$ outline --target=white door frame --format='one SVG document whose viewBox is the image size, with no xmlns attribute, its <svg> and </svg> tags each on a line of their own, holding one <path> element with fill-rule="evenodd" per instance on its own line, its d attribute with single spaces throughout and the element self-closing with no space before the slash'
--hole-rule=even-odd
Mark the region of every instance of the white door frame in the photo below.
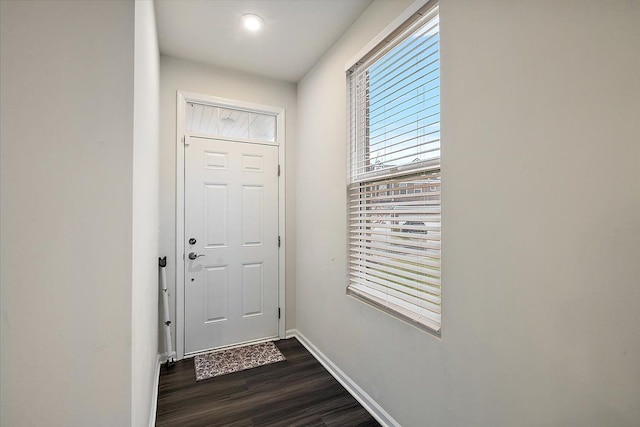
<svg viewBox="0 0 640 427">
<path fill-rule="evenodd" d="M 284 108 L 269 106 L 181 91 L 177 91 L 176 144 L 176 282 L 176 317 L 175 321 L 176 341 L 176 355 L 178 360 L 184 359 L 185 319 L 184 305 L 185 301 L 184 288 L 185 221 L 184 209 L 185 161 L 184 145 L 187 135 L 185 121 L 186 104 L 190 102 L 253 112 L 272 114 L 276 115 L 276 141 L 271 143 L 260 142 L 251 140 L 226 137 L 217 139 L 223 139 L 227 141 L 248 142 L 278 146 L 278 155 L 281 176 L 278 185 L 278 226 L 281 245 L 278 252 L 278 295 L 280 314 L 278 329 L 278 335 L 280 339 L 285 339 L 285 270 L 285 176 L 285 112 Z"/>
</svg>

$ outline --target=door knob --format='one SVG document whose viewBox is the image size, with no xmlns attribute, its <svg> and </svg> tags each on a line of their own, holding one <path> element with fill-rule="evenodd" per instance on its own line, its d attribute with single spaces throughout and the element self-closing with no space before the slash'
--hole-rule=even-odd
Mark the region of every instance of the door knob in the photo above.
<svg viewBox="0 0 640 427">
<path fill-rule="evenodd" d="M 190 252 L 192 253 L 189 253 L 188 257 L 190 260 L 194 260 L 200 257 L 202 257 L 206 255 L 204 254 L 197 254 L 194 252 Z"/>
</svg>

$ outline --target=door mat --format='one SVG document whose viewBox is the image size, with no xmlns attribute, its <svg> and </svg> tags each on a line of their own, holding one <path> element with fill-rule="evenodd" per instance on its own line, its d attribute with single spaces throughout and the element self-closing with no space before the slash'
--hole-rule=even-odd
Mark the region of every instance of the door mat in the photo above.
<svg viewBox="0 0 640 427">
<path fill-rule="evenodd" d="M 285 358 L 273 342 L 266 342 L 225 350 L 221 350 L 195 356 L 195 364 L 196 382 L 214 377 L 278 362 L 286 360 Z"/>
</svg>

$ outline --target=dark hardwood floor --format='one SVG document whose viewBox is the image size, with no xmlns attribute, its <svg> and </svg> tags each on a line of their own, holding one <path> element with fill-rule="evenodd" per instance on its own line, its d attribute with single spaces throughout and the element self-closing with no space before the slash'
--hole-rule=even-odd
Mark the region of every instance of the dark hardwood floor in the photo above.
<svg viewBox="0 0 640 427">
<path fill-rule="evenodd" d="M 196 382 L 193 359 L 182 360 L 169 369 L 161 366 L 156 426 L 202 427 L 207 426 L 310 426 L 379 426 L 371 416 L 321 365 L 295 338 L 275 342 L 287 360 L 273 364 Z"/>
</svg>

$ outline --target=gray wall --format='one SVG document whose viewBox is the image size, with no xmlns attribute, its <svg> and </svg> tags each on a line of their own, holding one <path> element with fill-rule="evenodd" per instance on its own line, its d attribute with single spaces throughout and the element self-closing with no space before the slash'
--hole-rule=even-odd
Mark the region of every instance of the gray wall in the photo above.
<svg viewBox="0 0 640 427">
<path fill-rule="evenodd" d="M 296 170 L 295 157 L 296 143 L 295 139 L 296 119 L 296 86 L 292 84 L 227 70 L 165 56 L 161 56 L 160 69 L 160 115 L 161 119 L 160 176 L 161 193 L 160 198 L 160 252 L 168 256 L 167 277 L 170 295 L 171 318 L 175 320 L 175 270 L 176 256 L 175 252 L 176 226 L 175 222 L 176 202 L 176 94 L 178 90 L 285 108 L 286 131 L 286 179 L 285 183 L 286 201 L 286 329 L 292 329 L 295 325 L 295 288 L 294 284 L 296 259 L 295 218 L 295 178 Z M 165 354 L 165 342 L 162 336 L 160 344 L 160 352 Z M 172 325 L 172 336 L 175 350 L 175 321 Z"/>
<path fill-rule="evenodd" d="M 345 64 L 411 2 L 377 0 L 298 85 L 297 181 L 296 204 L 297 254 L 297 328 L 404 426 L 637 426 L 640 419 L 640 262 L 640 143 L 640 25 L 640 2 L 565 1 L 561 2 L 447 1 L 441 2 L 443 207 L 443 327 L 441 340 L 346 296 L 346 184 Z"/>
<path fill-rule="evenodd" d="M 0 426 L 148 426 L 157 356 L 157 258 L 158 200 L 157 99 L 158 63 L 152 3 L 59 1 L 53 2 L 0 2 L 1 170 L 0 377 Z"/>
</svg>

